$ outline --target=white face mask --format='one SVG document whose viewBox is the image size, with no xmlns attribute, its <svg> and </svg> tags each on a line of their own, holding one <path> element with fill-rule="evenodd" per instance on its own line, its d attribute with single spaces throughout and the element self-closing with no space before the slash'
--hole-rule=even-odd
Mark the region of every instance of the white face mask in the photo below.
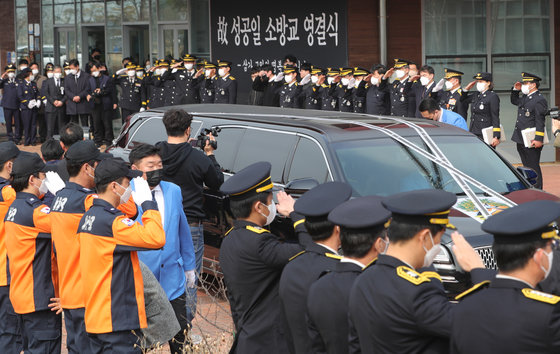
<svg viewBox="0 0 560 354">
<path fill-rule="evenodd" d="M 414 70 L 410 70 L 409 72 L 409 76 L 412 76 L 410 77 L 418 75 L 418 71 Z"/>
<path fill-rule="evenodd" d="M 48 191 L 48 188 L 45 182 L 45 179 L 42 179 L 39 187 L 36 187 L 34 184 L 33 186 L 38 189 L 40 196 L 44 196 Z"/>
<path fill-rule="evenodd" d="M 421 78 L 420 76 L 420 81 L 422 85 L 423 86 L 427 86 L 431 80 L 427 77 L 422 76 Z"/>
<path fill-rule="evenodd" d="M 122 195 L 117 193 L 118 196 L 119 194 L 120 200 L 120 204 L 123 204 L 127 203 L 132 193 L 132 189 L 130 186 L 126 188 L 121 185 L 118 182 L 117 184 L 118 186 L 125 190 L 123 194 Z"/>
<path fill-rule="evenodd" d="M 160 70 L 160 74 L 163 75 L 167 70 L 167 68 L 161 68 Z"/>
<path fill-rule="evenodd" d="M 7 77 L 11 79 L 15 77 L 15 73 L 14 72 L 10 72 L 6 75 L 9 76 Z"/>
<path fill-rule="evenodd" d="M 318 76 L 312 76 L 311 78 L 311 82 L 314 84 L 316 84 L 319 80 Z"/>
<path fill-rule="evenodd" d="M 71 74 L 71 70 L 64 70 L 66 76 L 70 75 Z"/>
<path fill-rule="evenodd" d="M 205 70 L 205 75 L 206 77 L 210 77 L 211 73 L 211 71 L 212 70 L 209 69 Z"/>
<path fill-rule="evenodd" d="M 403 78 L 405 75 L 405 71 L 401 69 L 399 69 L 395 71 L 396 77 L 399 79 Z"/>
<path fill-rule="evenodd" d="M 32 69 L 32 71 L 33 75 L 37 75 L 39 72 L 39 70 L 37 69 Z"/>
<path fill-rule="evenodd" d="M 293 76 L 291 75 L 286 75 L 284 78 L 286 83 L 288 83 L 292 82 Z"/>
<path fill-rule="evenodd" d="M 52 72 L 47 72 L 46 76 L 48 77 L 46 78 L 52 78 L 54 76 Z"/>
<path fill-rule="evenodd" d="M 445 81 L 444 87 L 446 91 L 450 91 L 453 87 L 453 84 L 449 81 Z"/>
<path fill-rule="evenodd" d="M 60 79 L 61 75 L 62 74 L 58 72 L 53 74 L 54 78 L 59 79 Z"/>
<path fill-rule="evenodd" d="M 19 67 L 20 72 L 21 71 L 25 69 L 26 68 L 28 67 L 25 65 L 23 65 Z"/>
<path fill-rule="evenodd" d="M 194 66 L 192 63 L 187 63 L 186 65 L 185 63 L 185 68 L 188 70 L 192 70 Z"/>
<path fill-rule="evenodd" d="M 543 280 L 547 278 L 549 275 L 551 271 L 553 262 L 553 251 L 552 251 L 548 253 L 543 249 L 543 251 L 546 255 L 548 259 L 548 269 L 546 269 L 541 265 L 539 263 L 539 267 L 543 270 L 544 274 L 544 276 Z"/>
<path fill-rule="evenodd" d="M 276 216 L 277 211 L 276 210 L 276 205 L 273 200 L 273 202 L 269 205 L 267 205 L 267 206 L 269 212 L 268 216 L 262 213 L 259 213 L 266 218 L 265 226 L 268 225 L 270 225 L 272 223 Z"/>
<path fill-rule="evenodd" d="M 343 78 L 342 77 L 341 82 L 343 86 L 347 86 L 348 85 L 350 80 L 347 78 Z"/>
<path fill-rule="evenodd" d="M 100 73 L 99 71 L 92 71 L 91 74 L 93 77 L 99 77 Z"/>
<path fill-rule="evenodd" d="M 327 80 L 327 82 L 330 86 L 334 81 L 334 77 L 328 77 Z"/>
<path fill-rule="evenodd" d="M 138 71 L 137 70 L 136 75 L 138 78 L 142 78 L 143 74 L 143 72 L 142 71 Z"/>
<path fill-rule="evenodd" d="M 134 77 L 136 75 L 136 71 L 134 70 L 129 70 L 128 72 L 127 70 L 127 75 L 130 77 Z"/>
<path fill-rule="evenodd" d="M 485 91 L 487 86 L 486 83 L 482 82 L 477 82 L 476 86 L 477 90 L 477 91 L 482 92 L 484 92 Z"/>
<path fill-rule="evenodd" d="M 389 237 L 384 237 L 386 238 L 381 238 L 381 239 L 384 243 L 385 245 L 384 250 L 379 253 L 383 254 L 386 254 L 387 251 L 389 246 L 390 242 L 388 238 Z"/>
<path fill-rule="evenodd" d="M 433 262 L 441 250 L 441 248 L 440 244 L 435 245 L 432 234 L 430 232 L 430 237 L 433 247 L 429 250 L 426 249 L 424 245 L 423 246 L 423 247 L 426 252 L 424 259 L 423 267 L 429 267 Z"/>
<path fill-rule="evenodd" d="M 30 75 L 29 77 L 29 81 L 33 81 L 35 79 L 34 75 Z"/>
<path fill-rule="evenodd" d="M 145 70 L 148 71 L 151 67 L 151 65 L 149 64 L 145 66 Z"/>
<path fill-rule="evenodd" d="M 372 85 L 378 85 L 379 83 L 379 78 L 375 77 L 371 77 L 371 80 L 370 81 Z"/>
<path fill-rule="evenodd" d="M 530 92 L 530 86 L 527 84 L 523 84 L 521 87 L 521 92 L 526 95 L 528 95 Z"/>
<path fill-rule="evenodd" d="M 218 74 L 221 78 L 222 77 L 226 75 L 225 69 L 221 68 L 218 70 Z"/>
<path fill-rule="evenodd" d="M 77 70 L 75 69 L 71 69 L 70 72 L 71 74 L 76 75 L 77 74 Z"/>
</svg>

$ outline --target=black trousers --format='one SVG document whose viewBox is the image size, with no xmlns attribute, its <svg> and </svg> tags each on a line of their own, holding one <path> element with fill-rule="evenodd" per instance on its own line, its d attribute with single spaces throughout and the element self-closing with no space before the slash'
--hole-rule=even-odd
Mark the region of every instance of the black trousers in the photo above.
<svg viewBox="0 0 560 354">
<path fill-rule="evenodd" d="M 517 144 L 517 150 L 521 159 L 523 166 L 528 167 L 534 170 L 537 174 L 537 183 L 533 186 L 536 188 L 542 189 L 543 183 L 542 174 L 540 166 L 540 158 L 543 147 L 537 148 L 527 148 L 522 144 Z"/>
<path fill-rule="evenodd" d="M 109 353 L 130 354 L 140 354 L 142 351 L 139 346 L 139 337 L 141 334 L 140 328 L 136 330 L 121 331 L 99 334 L 87 334 L 90 336 L 92 348 L 92 353 L 97 354 Z"/>
<path fill-rule="evenodd" d="M 87 127 L 89 126 L 88 123 L 89 114 L 77 114 L 75 115 L 69 115 L 69 120 L 72 122 L 79 124 L 81 124 L 82 127 Z"/>
<path fill-rule="evenodd" d="M 121 108 L 121 113 L 122 123 L 124 124 L 128 116 L 132 115 L 139 112 L 139 110 L 128 110 L 130 109 Z"/>
<path fill-rule="evenodd" d="M 104 110 L 102 104 L 95 104 L 92 112 L 93 122 L 94 140 L 97 145 L 104 145 L 102 144 L 110 145 L 113 139 L 112 118 L 112 110 Z"/>
<path fill-rule="evenodd" d="M 79 308 L 77 309 L 64 309 L 65 321 L 65 326 L 67 334 L 67 348 L 69 354 L 73 354 L 90 353 L 92 349 L 91 339 L 86 332 L 84 318 L 85 312 L 85 308 Z"/>
<path fill-rule="evenodd" d="M 0 286 L 0 347 L 4 353 L 20 353 L 23 348 L 21 332 L 21 323 L 19 317 L 14 311 L 11 303 L 9 299 L 9 285 L 7 286 Z"/>
<path fill-rule="evenodd" d="M 171 304 L 177 319 L 180 325 L 181 329 L 174 337 L 174 338 L 169 341 L 169 345 L 171 354 L 183 354 L 183 348 L 186 343 L 186 336 L 188 332 L 189 328 L 189 323 L 186 314 L 186 293 L 182 293 L 184 294 L 175 299 L 170 301 Z"/>
<path fill-rule="evenodd" d="M 27 343 L 28 353 L 42 353 L 61 354 L 61 318 L 62 317 L 49 309 L 20 315 L 23 331 L 22 329 L 24 343 Z"/>
<path fill-rule="evenodd" d="M 3 108 L 6 125 L 7 135 L 9 140 L 16 142 L 21 141 L 22 134 L 21 127 L 21 117 L 19 109 L 15 109 Z M 13 127 L 15 130 L 14 132 Z"/>
<path fill-rule="evenodd" d="M 54 112 L 50 112 L 46 113 L 47 117 L 46 121 L 47 129 L 47 139 L 52 138 L 53 135 L 61 133 L 60 131 L 67 123 L 65 111 L 63 107 L 57 108 Z"/>
<path fill-rule="evenodd" d="M 24 145 L 34 144 L 36 140 L 36 119 L 37 113 L 35 109 L 23 109 L 21 112 L 21 119 L 23 124 L 24 136 L 25 136 L 24 141 Z"/>
<path fill-rule="evenodd" d="M 37 112 L 37 117 L 36 122 L 37 120 L 38 135 L 38 139 L 40 143 L 44 142 L 47 138 L 47 130 L 46 113 L 42 112 Z"/>
</svg>

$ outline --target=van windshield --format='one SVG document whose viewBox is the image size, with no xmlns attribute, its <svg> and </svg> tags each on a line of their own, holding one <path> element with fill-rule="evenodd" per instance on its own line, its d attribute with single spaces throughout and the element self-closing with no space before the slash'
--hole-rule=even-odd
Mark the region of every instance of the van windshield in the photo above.
<svg viewBox="0 0 560 354">
<path fill-rule="evenodd" d="M 390 138 L 348 141 L 332 144 L 346 181 L 353 187 L 355 196 L 379 195 L 384 196 L 406 191 L 432 188 L 445 190 L 459 195 L 465 193 L 445 169 Z M 512 170 L 489 146 L 477 139 L 469 136 L 436 136 L 432 138 L 454 166 L 497 192 L 504 194 L 529 187 Z M 408 139 L 424 150 L 428 150 L 419 137 Z M 475 193 L 483 192 L 471 185 Z"/>
</svg>

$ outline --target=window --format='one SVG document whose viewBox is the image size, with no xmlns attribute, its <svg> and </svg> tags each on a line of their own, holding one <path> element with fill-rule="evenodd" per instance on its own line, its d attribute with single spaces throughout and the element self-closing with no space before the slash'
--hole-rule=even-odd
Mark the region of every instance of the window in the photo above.
<svg viewBox="0 0 560 354">
<path fill-rule="evenodd" d="M 167 134 L 165 128 L 161 119 L 157 118 L 149 118 L 144 122 L 139 125 L 135 132 L 134 131 L 128 145 L 128 148 L 131 149 L 140 143 L 154 144 L 158 142 L 167 140 Z"/>
<path fill-rule="evenodd" d="M 245 132 L 245 128 L 223 128 L 217 139 L 218 144 L 218 148 L 215 152 L 215 156 L 217 161 L 222 168 L 227 172 L 233 172 L 234 163 L 240 143 L 243 139 L 243 135 Z M 190 136 L 196 137 L 193 132 Z"/>
<path fill-rule="evenodd" d="M 86 0 L 82 2 L 82 23 L 103 23 L 105 19 L 104 3 L 99 1 L 88 1 Z"/>
<path fill-rule="evenodd" d="M 297 136 L 279 132 L 274 132 L 257 129 L 248 129 L 245 134 L 241 142 L 234 166 L 234 173 L 253 163 L 261 161 L 267 161 L 272 164 L 271 177 L 274 182 L 284 183 L 286 182 L 283 177 L 283 173 L 287 159 L 296 142 Z"/>
<path fill-rule="evenodd" d="M 26 2 L 17 1 L 15 10 L 16 32 L 16 58 L 21 58 L 29 55 L 29 49 L 28 24 L 28 15 L 27 6 Z"/>
<path fill-rule="evenodd" d="M 320 183 L 326 182 L 329 176 L 327 165 L 320 146 L 314 141 L 307 138 L 301 137 L 297 145 L 292 163 L 290 169 L 288 180 L 289 182 L 294 180 L 308 178 L 312 178 L 316 180 Z"/>
<path fill-rule="evenodd" d="M 150 5 L 149 0 L 123 0 L 123 21 L 148 21 L 150 17 Z"/>
<path fill-rule="evenodd" d="M 158 16 L 160 21 L 188 21 L 188 10 L 187 1 L 183 0 L 157 0 L 159 5 L 158 12 Z"/>
</svg>

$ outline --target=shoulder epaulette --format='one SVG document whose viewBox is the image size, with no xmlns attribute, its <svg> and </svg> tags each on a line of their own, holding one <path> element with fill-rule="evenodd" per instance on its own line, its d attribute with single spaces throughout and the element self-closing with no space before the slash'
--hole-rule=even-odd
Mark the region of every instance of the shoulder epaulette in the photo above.
<svg viewBox="0 0 560 354">
<path fill-rule="evenodd" d="M 418 285 L 425 282 L 429 282 L 430 280 L 429 278 L 417 272 L 413 269 L 406 266 L 400 266 L 396 268 L 398 276 L 414 284 L 414 285 Z"/>
<path fill-rule="evenodd" d="M 442 281 L 441 277 L 437 272 L 431 271 L 426 271 L 421 273 L 422 275 L 432 279 L 436 279 L 440 281 L 440 282 Z"/>
<path fill-rule="evenodd" d="M 560 296 L 553 295 L 548 293 L 542 292 L 529 288 L 523 288 L 522 291 L 523 295 L 528 298 L 534 300 L 546 303 L 555 305 L 556 304 L 560 301 Z"/>
<path fill-rule="evenodd" d="M 227 236 L 234 228 L 235 227 L 231 227 L 224 235 L 225 236 Z"/>
<path fill-rule="evenodd" d="M 339 260 L 340 260 L 344 257 L 331 253 L 325 253 L 324 255 L 327 257 Z"/>
<path fill-rule="evenodd" d="M 289 258 L 289 261 L 291 261 L 298 257 L 299 256 L 305 253 L 305 250 L 302 251 Z"/>
<path fill-rule="evenodd" d="M 266 233 L 269 232 L 269 231 L 263 228 L 256 227 L 248 225 L 247 227 L 246 225 L 246 229 L 250 231 L 254 232 L 258 234 Z"/>
<path fill-rule="evenodd" d="M 489 279 L 485 281 L 481 282 L 468 289 L 455 297 L 455 300 L 459 300 L 463 298 L 468 295 L 472 294 L 479 290 L 487 287 L 490 283 Z"/>
<path fill-rule="evenodd" d="M 231 78 L 229 79 L 232 80 L 237 80 L 232 76 L 231 75 L 227 77 Z"/>
<path fill-rule="evenodd" d="M 374 259 L 366 265 L 365 266 L 363 269 L 364 270 L 375 264 L 377 262 L 378 258 L 377 257 Z"/>
<path fill-rule="evenodd" d="M 330 86 L 326 84 L 322 84 L 321 87 L 326 88 L 328 88 Z"/>
</svg>

